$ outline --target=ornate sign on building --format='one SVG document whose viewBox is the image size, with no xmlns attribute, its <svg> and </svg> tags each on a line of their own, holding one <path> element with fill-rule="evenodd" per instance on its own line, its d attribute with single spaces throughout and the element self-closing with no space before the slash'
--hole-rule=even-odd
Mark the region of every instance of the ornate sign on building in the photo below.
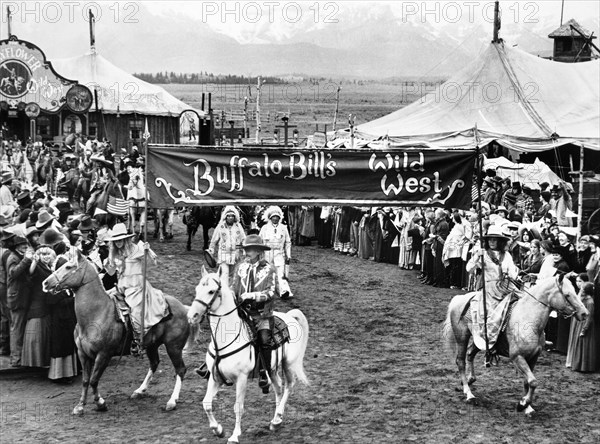
<svg viewBox="0 0 600 444">
<path fill-rule="evenodd" d="M 17 109 L 20 103 L 37 103 L 43 111 L 56 112 L 66 105 L 74 112 L 86 112 L 91 104 L 91 92 L 84 85 L 78 85 L 76 80 L 66 79 L 56 72 L 41 50 L 31 43 L 19 40 L 13 35 L 7 40 L 0 40 L 0 103 L 4 102 L 11 109 Z M 76 86 L 71 95 L 71 100 L 67 103 L 70 90 Z"/>
</svg>

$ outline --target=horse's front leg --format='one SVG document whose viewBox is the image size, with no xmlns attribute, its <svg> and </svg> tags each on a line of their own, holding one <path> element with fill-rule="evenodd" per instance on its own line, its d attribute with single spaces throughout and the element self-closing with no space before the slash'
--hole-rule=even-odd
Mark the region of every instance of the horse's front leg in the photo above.
<svg viewBox="0 0 600 444">
<path fill-rule="evenodd" d="M 243 415 L 244 407 L 245 396 L 247 388 L 248 376 L 247 374 L 239 374 L 236 385 L 236 402 L 234 406 L 234 410 L 236 417 L 236 422 L 235 427 L 232 434 L 228 440 L 228 443 L 238 443 L 241 432 L 241 420 Z"/>
<path fill-rule="evenodd" d="M 153 376 L 156 371 L 160 361 L 158 350 L 157 346 L 152 345 L 148 347 L 146 351 L 148 358 L 150 362 L 150 368 L 144 380 L 138 389 L 135 390 L 131 396 L 132 400 L 138 398 L 146 394 L 149 385 L 152 380 Z"/>
<path fill-rule="evenodd" d="M 211 376 L 208 381 L 206 394 L 203 400 L 203 407 L 207 415 L 209 421 L 209 425 L 212 430 L 214 435 L 221 438 L 224 436 L 224 430 L 221 424 L 220 425 L 214 416 L 212 406 L 213 400 L 220 388 L 220 384 L 215 381 L 214 377 Z"/>
<path fill-rule="evenodd" d="M 93 360 L 81 351 L 78 343 L 78 353 L 79 359 L 82 364 L 82 390 L 79 402 L 74 408 L 72 414 L 77 416 L 83 415 L 84 411 L 84 407 L 87 402 L 87 397 L 90 379 L 90 375 L 92 371 Z"/>
<path fill-rule="evenodd" d="M 531 416 L 535 411 L 531 405 L 536 387 L 537 387 L 537 380 L 534 375 L 532 370 L 534 367 L 537 360 L 537 355 L 528 362 L 522 355 L 518 355 L 512 359 L 515 366 L 525 377 L 525 382 L 526 394 L 517 405 L 517 411 L 525 411 L 526 416 Z"/>
<path fill-rule="evenodd" d="M 99 411 L 106 411 L 107 407 L 104 399 L 100 395 L 98 390 L 98 386 L 99 380 L 107 367 L 110 361 L 111 357 L 111 353 L 100 352 L 96 357 L 94 364 L 92 373 L 90 379 L 90 386 L 92 387 L 94 398 L 96 405 L 96 409 Z"/>
<path fill-rule="evenodd" d="M 207 250 L 209 245 L 209 232 L 210 228 L 208 224 L 203 224 L 202 227 L 203 227 L 204 245 L 204 250 Z"/>
</svg>

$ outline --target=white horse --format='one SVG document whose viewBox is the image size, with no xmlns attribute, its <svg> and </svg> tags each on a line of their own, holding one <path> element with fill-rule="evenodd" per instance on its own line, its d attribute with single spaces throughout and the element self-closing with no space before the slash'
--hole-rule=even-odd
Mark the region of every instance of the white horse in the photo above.
<svg viewBox="0 0 600 444">
<path fill-rule="evenodd" d="M 545 344 L 544 330 L 552 310 L 568 316 L 573 315 L 580 321 L 585 319 L 589 314 L 570 281 L 562 276 L 542 279 L 529 289 L 522 290 L 507 322 L 506 336 L 509 347 L 509 358 L 524 377 L 525 394 L 516 407 L 518 411 L 525 411 L 526 416 L 531 416 L 534 412 L 532 404 L 537 381 L 533 373 L 538 358 Z M 450 302 L 443 331 L 443 339 L 448 349 L 453 350 L 467 403 L 475 403 L 476 399 L 469 386 L 476 380 L 473 361 L 479 350 L 471 340 L 473 325 L 468 306 L 472 297 L 471 293 L 464 295 L 457 295 Z"/>
<path fill-rule="evenodd" d="M 188 321 L 193 324 L 205 314 L 209 317 L 212 337 L 206 356 L 206 363 L 211 372 L 203 405 L 209 420 L 210 427 L 216 436 L 224 437 L 224 429 L 214 416 L 212 409 L 213 399 L 225 381 L 236 384 L 236 402 L 234 406 L 236 417 L 236 425 L 228 442 L 237 443 L 241 434 L 241 420 L 243 413 L 245 395 L 249 378 L 255 367 L 256 355 L 247 323 L 239 316 L 234 293 L 229 287 L 228 275 L 219 268 L 218 273 L 208 273 L 203 266 L 201 279 L 195 290 L 196 295 L 188 312 Z M 309 327 L 304 315 L 300 310 L 294 309 L 285 313 L 275 312 L 287 325 L 291 338 L 272 354 L 271 368 L 275 369 L 269 376 L 276 395 L 276 407 L 274 416 L 270 423 L 271 431 L 277 430 L 282 424 L 286 403 L 297 381 L 309 384 L 303 368 L 303 360 L 308 341 Z M 219 356 L 217 370 L 215 366 L 215 346 Z"/>
</svg>

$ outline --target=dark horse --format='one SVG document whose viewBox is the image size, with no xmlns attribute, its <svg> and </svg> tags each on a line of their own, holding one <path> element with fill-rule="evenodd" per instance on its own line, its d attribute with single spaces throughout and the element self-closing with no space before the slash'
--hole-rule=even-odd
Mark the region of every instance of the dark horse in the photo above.
<svg viewBox="0 0 600 444">
<path fill-rule="evenodd" d="M 190 251 L 192 239 L 196 233 L 200 225 L 202 224 L 204 240 L 203 249 L 207 251 L 209 244 L 209 229 L 215 227 L 220 219 L 221 207 L 216 207 L 203 206 L 199 207 L 189 207 L 184 210 L 183 222 L 187 227 L 188 240 L 187 243 L 187 250 Z"/>
<path fill-rule="evenodd" d="M 105 402 L 98 392 L 98 382 L 113 356 L 121 354 L 127 337 L 127 328 L 117 317 L 117 309 L 114 301 L 104 289 L 93 264 L 79 252 L 74 259 L 64 264 L 43 282 L 43 288 L 45 292 L 73 289 L 77 322 L 74 334 L 80 360 L 83 368 L 82 393 L 78 404 L 72 412 L 76 415 L 82 415 L 87 399 L 88 388 L 91 384 L 97 409 L 104 412 L 107 408 Z M 190 330 L 187 318 L 187 307 L 172 296 L 165 295 L 172 314 L 151 328 L 144 338 L 143 345 L 146 349 L 150 364 L 150 368 L 141 386 L 132 395 L 132 399 L 144 395 L 160 360 L 158 350 L 160 345 L 164 344 L 170 359 L 175 368 L 177 377 L 173 392 L 166 406 L 166 410 L 175 409 L 186 370 L 182 356 L 182 351 L 187 341 Z"/>
</svg>

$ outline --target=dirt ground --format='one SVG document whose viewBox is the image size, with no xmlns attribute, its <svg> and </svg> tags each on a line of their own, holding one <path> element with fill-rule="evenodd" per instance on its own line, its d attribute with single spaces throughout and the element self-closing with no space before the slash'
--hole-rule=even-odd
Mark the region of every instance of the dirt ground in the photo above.
<svg viewBox="0 0 600 444">
<path fill-rule="evenodd" d="M 300 386 L 291 397 L 282 429 L 274 433 L 267 429 L 274 410 L 274 394 L 263 395 L 254 381 L 247 394 L 242 441 L 271 443 L 288 442 L 436 442 L 551 443 L 600 441 L 600 374 L 583 375 L 564 368 L 564 356 L 544 353 L 535 372 L 540 382 L 534 406 L 538 414 L 530 420 L 514 410 L 522 391 L 522 381 L 506 358 L 496 368 L 484 369 L 482 357 L 478 357 L 479 378 L 474 391 L 481 403 L 477 406 L 466 405 L 458 388 L 457 368 L 441 347 L 441 324 L 453 292 L 420 285 L 414 273 L 312 247 L 294 247 L 290 281 L 297 297 L 290 301 L 277 300 L 276 309 L 283 312 L 298 307 L 305 313 L 311 328 L 305 367 L 311 386 Z M 56 384 L 39 375 L 0 375 L 1 443 L 24 442 L 226 442 L 213 436 L 201 405 L 207 383 L 192 371 L 204 354 L 208 337 L 205 325 L 201 344 L 185 356 L 188 371 L 176 411 L 163 411 L 173 387 L 174 373 L 165 352 L 161 353 L 162 363 L 146 398 L 129 400 L 147 372 L 146 360 L 125 356 L 117 366 L 114 358 L 99 386 L 110 410 L 101 414 L 88 404 L 84 417 L 73 417 L 70 413 L 79 398 L 80 378 L 70 385 Z M 150 242 L 159 256 L 160 266 L 150 269 L 149 279 L 157 287 L 189 304 L 203 261 L 198 237 L 191 252 L 186 252 L 182 227 L 178 222 L 175 239 L 166 243 Z M 234 388 L 227 388 L 219 394 L 214 408 L 229 437 L 234 424 Z"/>
</svg>

